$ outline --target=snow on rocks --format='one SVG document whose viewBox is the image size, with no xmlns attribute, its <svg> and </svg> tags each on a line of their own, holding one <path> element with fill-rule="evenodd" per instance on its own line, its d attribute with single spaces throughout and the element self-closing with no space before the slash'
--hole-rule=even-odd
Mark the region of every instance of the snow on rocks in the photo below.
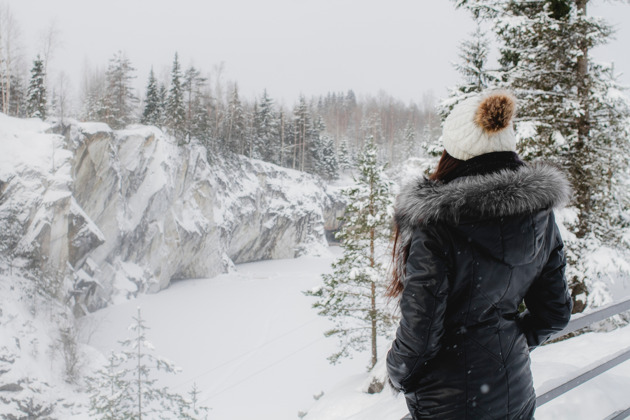
<svg viewBox="0 0 630 420">
<path fill-rule="evenodd" d="M 328 214 L 340 207 L 322 182 L 310 175 L 242 157 L 214 158 L 208 163 L 205 148 L 195 142 L 181 148 L 154 127 L 132 126 L 125 130 L 111 132 L 98 127 L 83 132 L 75 154 L 74 197 L 105 234 L 105 242 L 90 255 L 102 270 L 98 280 L 103 284 L 122 284 L 119 279 L 114 281 L 122 263 L 133 263 L 144 268 L 144 280 L 133 277 L 139 291 L 155 291 L 167 287 L 172 279 L 210 277 L 227 271 L 230 264 L 266 259 L 294 257 L 302 253 L 306 245 L 325 245 L 324 229 Z M 101 294 L 103 302 L 115 293 L 114 287 Z M 124 293 L 131 292 L 124 286 Z"/>
<path fill-rule="evenodd" d="M 310 252 L 321 253 L 326 245 L 324 229 L 336 229 L 345 204 L 317 177 L 239 156 L 223 157 L 210 156 L 209 164 L 206 149 L 194 141 L 185 147 L 179 146 L 155 127 L 132 125 L 125 130 L 113 131 L 105 124 L 68 121 L 51 125 L 37 119 L 23 120 L 0 115 L 0 190 L 3 194 L 2 215 L 11 215 L 25 233 L 21 239 L 21 249 L 31 250 L 38 264 L 63 268 L 69 264 L 75 273 L 81 273 L 81 282 L 86 285 L 88 273 L 93 277 L 92 297 L 82 303 L 91 310 L 106 306 L 113 296 L 133 296 L 140 292 L 153 292 L 167 287 L 172 279 L 211 277 L 228 270 L 233 264 L 266 259 L 290 258 Z M 96 269 L 84 269 L 83 265 L 88 258 L 96 265 Z M 133 276 L 129 274 L 130 264 L 134 265 Z"/>
</svg>

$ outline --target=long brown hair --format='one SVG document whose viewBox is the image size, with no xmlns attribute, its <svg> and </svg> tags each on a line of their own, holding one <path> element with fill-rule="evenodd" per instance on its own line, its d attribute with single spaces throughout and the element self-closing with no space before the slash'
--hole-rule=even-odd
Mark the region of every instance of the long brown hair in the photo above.
<svg viewBox="0 0 630 420">
<path fill-rule="evenodd" d="M 406 264 L 409 254 L 411 242 L 406 243 L 400 253 L 396 251 L 403 245 L 401 236 L 400 227 L 396 221 L 394 232 L 394 242 L 392 252 L 392 270 L 390 283 L 386 291 L 386 296 L 392 298 L 396 298 L 400 296 L 404 288 L 403 284 L 403 280 L 406 274 L 405 269 Z M 438 181 L 445 181 L 461 166 L 464 161 L 454 158 L 444 150 L 436 168 L 434 172 L 429 176 L 429 180 Z"/>
</svg>

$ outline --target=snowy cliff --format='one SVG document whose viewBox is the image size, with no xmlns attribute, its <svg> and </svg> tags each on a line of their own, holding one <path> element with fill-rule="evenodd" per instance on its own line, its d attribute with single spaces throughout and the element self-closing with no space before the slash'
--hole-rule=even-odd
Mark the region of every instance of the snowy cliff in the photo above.
<svg viewBox="0 0 630 420">
<path fill-rule="evenodd" d="M 194 142 L 182 148 L 156 128 L 137 126 L 117 132 L 100 123 L 47 124 L 37 119 L 16 119 L 0 114 L 0 418 L 47 418 L 53 412 L 61 418 L 85 418 L 87 400 L 80 387 L 82 376 L 100 365 L 102 356 L 90 347 L 79 343 L 76 317 L 143 292 L 153 292 L 167 287 L 172 280 L 197 277 L 212 277 L 228 270 L 235 263 L 276 258 L 289 258 L 306 253 L 315 253 L 326 245 L 325 229 L 335 230 L 345 204 L 317 177 L 238 156 L 207 156 L 205 148 Z"/>
<path fill-rule="evenodd" d="M 180 147 L 155 127 L 139 126 L 116 132 L 101 123 L 73 123 L 69 125 L 50 125 L 37 120 L 18 120 L 0 114 L 0 192 L 0 214 L 4 224 L 13 228 L 18 246 L 12 246 L 11 265 L 21 256 L 23 265 L 33 264 L 45 272 L 70 270 L 75 280 L 74 295 L 80 311 L 92 310 L 139 292 L 152 292 L 168 287 L 170 280 L 213 276 L 226 271 L 234 263 L 277 258 L 290 258 L 325 245 L 325 228 L 334 229 L 344 204 L 317 177 L 242 157 L 207 157 L 205 148 L 195 143 Z"/>
</svg>

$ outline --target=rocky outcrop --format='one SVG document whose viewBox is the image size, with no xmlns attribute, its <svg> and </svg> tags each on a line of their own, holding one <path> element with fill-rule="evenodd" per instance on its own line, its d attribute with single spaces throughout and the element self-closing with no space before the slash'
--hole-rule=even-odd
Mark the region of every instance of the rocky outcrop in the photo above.
<svg viewBox="0 0 630 420">
<path fill-rule="evenodd" d="M 84 310 L 93 310 L 115 300 L 142 292 L 154 292 L 168 286 L 173 279 L 210 277 L 226 271 L 234 263 L 276 258 L 290 258 L 325 247 L 325 229 L 335 229 L 344 205 L 318 177 L 239 156 L 207 158 L 206 149 L 197 143 L 179 146 L 157 128 L 141 126 L 115 132 L 101 123 L 75 123 L 51 127 L 32 119 L 33 126 L 18 135 L 49 150 L 33 164 L 26 161 L 0 175 L 3 190 L 0 212 L 12 210 L 20 228 L 20 249 L 28 249 L 32 258 L 43 268 L 61 270 L 70 267 L 75 279 L 77 301 Z M 20 121 L 2 116 L 15 126 Z"/>
<path fill-rule="evenodd" d="M 11 246 L 5 246 L 3 258 L 8 259 L 28 259 L 21 264 L 27 264 L 43 273 L 65 270 L 69 262 L 73 267 L 80 267 L 85 260 L 85 256 L 103 243 L 103 235 L 76 203 L 72 195 L 73 180 L 71 174 L 73 155 L 65 146 L 65 139 L 58 135 L 46 134 L 47 125 L 38 120 L 17 120 L 0 114 L 0 122 L 6 131 L 1 133 L 0 152 L 5 160 L 1 163 L 0 177 L 2 188 L 0 199 L 0 220 L 3 226 L 3 242 Z"/>
</svg>

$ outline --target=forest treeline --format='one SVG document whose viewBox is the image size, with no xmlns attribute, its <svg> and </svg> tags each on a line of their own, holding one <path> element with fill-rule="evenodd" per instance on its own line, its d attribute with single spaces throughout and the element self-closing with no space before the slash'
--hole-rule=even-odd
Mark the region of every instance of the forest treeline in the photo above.
<svg viewBox="0 0 630 420">
<path fill-rule="evenodd" d="M 38 53 L 27 66 L 23 55 L 15 46 L 20 45 L 18 25 L 7 5 L 0 5 L 0 37 L 4 48 L 0 48 L 0 110 L 8 115 L 19 117 L 72 118 L 82 121 L 101 121 L 118 130 L 134 122 L 157 126 L 172 135 L 182 147 L 195 138 L 207 147 L 209 159 L 220 153 L 231 152 L 266 161 L 286 167 L 319 175 L 328 180 L 337 178 L 340 171 L 351 167 L 366 139 L 372 138 L 379 149 L 379 158 L 394 164 L 419 153 L 419 146 L 436 140 L 439 135 L 439 119 L 434 102 L 428 94 L 421 104 L 403 102 L 383 92 L 375 96 L 357 95 L 351 90 L 308 97 L 301 95 L 289 106 L 279 103 L 266 89 L 254 98 L 243 97 L 236 82 L 211 83 L 211 72 L 192 66 L 183 68 L 176 52 L 170 67 L 170 73 L 161 80 L 151 68 L 144 91 L 139 92 L 134 87 L 138 74 L 131 61 L 122 50 L 114 53 L 104 70 L 86 69 L 81 84 L 74 84 L 63 74 L 52 82 L 47 75 L 48 62 L 54 51 L 56 31 L 50 30 Z M 68 95 L 71 84 L 79 93 L 79 101 L 73 101 Z M 160 68 L 169 63 L 155 63 Z"/>
<path fill-rule="evenodd" d="M 46 89 L 43 59 L 39 55 L 34 59 L 28 79 L 30 83 L 14 82 L 9 101 L 16 105 L 6 107 L 6 114 L 21 117 L 71 117 L 84 121 L 102 121 L 117 130 L 134 123 L 158 126 L 172 135 L 182 146 L 197 138 L 206 147 L 210 156 L 224 152 L 232 152 L 290 168 L 317 174 L 328 180 L 337 178 L 340 170 L 346 169 L 354 164 L 358 152 L 367 138 L 372 138 L 379 149 L 380 158 L 393 164 L 417 154 L 420 146 L 434 142 L 439 134 L 440 121 L 434 104 L 428 95 L 422 106 L 415 103 L 404 103 L 384 93 L 375 96 L 359 97 L 351 90 L 307 98 L 301 94 L 292 108 L 280 105 L 265 89 L 260 96 L 251 99 L 243 98 L 236 82 L 227 83 L 219 88 L 211 86 L 203 72 L 193 66 L 183 69 L 175 53 L 169 80 L 158 80 L 153 70 L 149 74 L 145 92 L 135 92 L 133 82 L 137 75 L 132 63 L 121 50 L 113 56 L 104 72 L 92 72 L 83 84 L 80 111 L 65 116 L 55 95 L 49 101 Z M 13 74 L 13 79 L 24 80 L 27 75 Z"/>
</svg>

